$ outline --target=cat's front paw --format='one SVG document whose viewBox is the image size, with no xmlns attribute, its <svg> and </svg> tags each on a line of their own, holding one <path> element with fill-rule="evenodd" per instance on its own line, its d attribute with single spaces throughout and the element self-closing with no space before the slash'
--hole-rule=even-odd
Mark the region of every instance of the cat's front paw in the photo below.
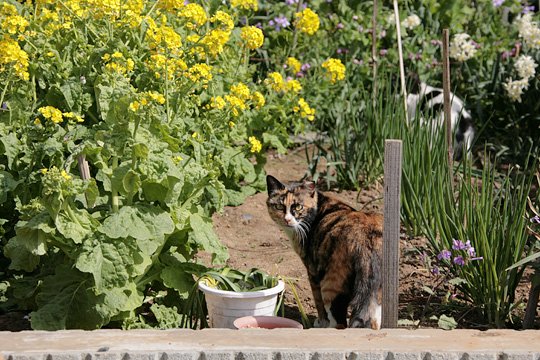
<svg viewBox="0 0 540 360">
<path fill-rule="evenodd" d="M 315 320 L 314 325 L 315 328 L 326 328 L 330 327 L 330 321 L 327 319 L 321 319 L 319 318 Z"/>
</svg>

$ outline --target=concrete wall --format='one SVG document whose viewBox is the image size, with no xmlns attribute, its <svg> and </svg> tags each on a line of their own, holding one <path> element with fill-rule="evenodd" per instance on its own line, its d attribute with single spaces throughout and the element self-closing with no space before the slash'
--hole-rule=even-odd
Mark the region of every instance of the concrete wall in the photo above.
<svg viewBox="0 0 540 360">
<path fill-rule="evenodd" d="M 435 329 L 407 330 L 401 329 L 385 329 L 378 331 L 359 329 L 336 330 L 330 329 L 318 329 L 302 330 L 280 329 L 269 330 L 261 329 L 230 330 L 220 329 L 190 330 L 177 329 L 173 330 L 140 330 L 130 331 L 112 330 L 44 332 L 38 331 L 12 332 L 0 332 L 0 360 L 540 360 L 540 331 L 491 330 L 483 332 L 472 330 L 460 330 L 446 331 Z"/>
</svg>

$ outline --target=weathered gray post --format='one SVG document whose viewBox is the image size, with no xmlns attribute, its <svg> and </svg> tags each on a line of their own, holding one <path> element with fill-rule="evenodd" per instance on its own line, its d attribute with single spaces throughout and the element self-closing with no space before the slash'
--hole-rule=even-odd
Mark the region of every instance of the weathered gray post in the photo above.
<svg viewBox="0 0 540 360">
<path fill-rule="evenodd" d="M 453 135 L 451 123 L 451 103 L 452 99 L 450 99 L 450 74 L 449 51 L 449 29 L 443 29 L 443 90 L 444 112 L 444 117 L 446 132 L 446 140 L 448 160 L 450 181 L 453 189 L 453 144 L 452 135 Z"/>
<path fill-rule="evenodd" d="M 384 218 L 383 241 L 382 302 L 382 327 L 387 328 L 397 328 L 398 314 L 399 257 L 400 219 L 400 192 L 402 161 L 402 140 L 385 140 L 384 169 Z"/>
</svg>

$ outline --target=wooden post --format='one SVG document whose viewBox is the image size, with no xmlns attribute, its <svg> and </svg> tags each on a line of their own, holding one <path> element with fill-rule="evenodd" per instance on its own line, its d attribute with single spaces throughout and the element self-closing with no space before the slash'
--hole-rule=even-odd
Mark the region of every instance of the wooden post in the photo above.
<svg viewBox="0 0 540 360">
<path fill-rule="evenodd" d="M 387 328 L 393 328 L 397 327 L 398 316 L 399 254 L 400 222 L 400 194 L 402 159 L 402 140 L 385 140 L 384 169 L 384 214 L 382 276 L 382 327 Z"/>
<path fill-rule="evenodd" d="M 404 65 L 403 54 L 401 36 L 401 25 L 400 21 L 398 4 L 397 0 L 394 0 L 393 3 L 396 26 L 397 42 L 398 46 L 399 66 L 401 85 L 402 92 L 404 104 L 406 122 L 408 123 L 408 114 L 407 95 Z"/>
<path fill-rule="evenodd" d="M 444 117 L 446 132 L 446 141 L 448 156 L 449 175 L 452 188 L 453 188 L 453 138 L 451 112 L 450 86 L 450 74 L 449 51 L 449 29 L 443 29 L 443 90 L 444 112 Z"/>
</svg>

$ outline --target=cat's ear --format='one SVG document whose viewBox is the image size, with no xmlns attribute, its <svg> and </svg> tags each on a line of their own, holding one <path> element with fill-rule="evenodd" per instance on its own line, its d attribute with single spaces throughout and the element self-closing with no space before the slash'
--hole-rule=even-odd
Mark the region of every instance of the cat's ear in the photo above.
<svg viewBox="0 0 540 360">
<path fill-rule="evenodd" d="M 268 174 L 266 178 L 268 195 L 272 195 L 276 191 L 285 189 L 285 186 L 278 180 L 274 177 Z"/>
<path fill-rule="evenodd" d="M 310 181 L 303 181 L 303 187 L 311 193 L 309 194 L 313 197 L 316 191 L 316 186 L 314 182 Z"/>
</svg>

